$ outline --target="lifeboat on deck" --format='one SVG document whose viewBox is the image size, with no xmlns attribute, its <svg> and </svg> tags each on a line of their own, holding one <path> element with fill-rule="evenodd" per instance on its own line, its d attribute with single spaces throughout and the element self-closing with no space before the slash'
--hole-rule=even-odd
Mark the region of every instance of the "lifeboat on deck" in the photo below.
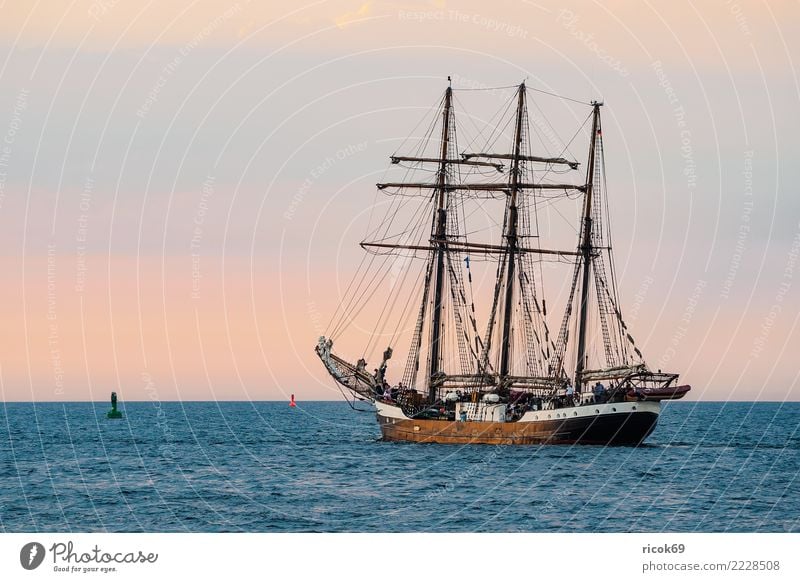
<svg viewBox="0 0 800 582">
<path fill-rule="evenodd" d="M 678 385 L 680 386 L 641 387 L 629 390 L 626 394 L 627 401 L 650 401 L 677 400 L 683 398 L 692 388 L 688 385 Z"/>
</svg>

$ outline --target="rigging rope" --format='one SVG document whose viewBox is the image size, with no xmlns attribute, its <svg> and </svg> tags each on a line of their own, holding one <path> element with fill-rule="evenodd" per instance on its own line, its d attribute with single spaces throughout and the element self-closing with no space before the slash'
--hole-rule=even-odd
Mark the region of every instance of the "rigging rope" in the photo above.
<svg viewBox="0 0 800 582">
<path fill-rule="evenodd" d="M 585 102 L 572 98 L 560 95 L 547 91 L 526 85 L 527 88 L 536 92 L 540 93 L 561 99 L 569 101 L 583 105 L 591 106 L 593 104 L 590 102 Z"/>
</svg>

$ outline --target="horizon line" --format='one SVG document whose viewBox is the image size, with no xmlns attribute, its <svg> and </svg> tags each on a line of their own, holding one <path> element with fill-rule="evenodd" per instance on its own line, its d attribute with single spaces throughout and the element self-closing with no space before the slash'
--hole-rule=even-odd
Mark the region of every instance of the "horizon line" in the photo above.
<svg viewBox="0 0 800 582">
<path fill-rule="evenodd" d="M 214 402 L 221 403 L 246 402 L 255 403 L 273 402 L 286 403 L 291 401 L 287 399 L 257 400 L 242 399 L 238 400 L 187 400 L 169 399 L 161 400 L 145 399 L 143 400 L 128 400 L 120 401 L 121 404 L 128 403 L 153 403 L 157 402 L 196 403 L 210 403 Z M 800 399 L 774 400 L 738 400 L 734 399 L 726 400 L 682 400 L 667 400 L 663 402 L 668 403 L 674 403 L 678 402 L 687 403 L 780 403 L 800 403 Z M 2 404 L 56 404 L 79 403 L 108 403 L 108 400 L 74 400 L 52 401 L 24 400 L 3 400 Z M 304 402 L 308 403 L 329 402 L 338 402 L 347 403 L 347 401 L 339 399 L 329 399 L 301 400 L 295 399 L 295 403 Z"/>
</svg>

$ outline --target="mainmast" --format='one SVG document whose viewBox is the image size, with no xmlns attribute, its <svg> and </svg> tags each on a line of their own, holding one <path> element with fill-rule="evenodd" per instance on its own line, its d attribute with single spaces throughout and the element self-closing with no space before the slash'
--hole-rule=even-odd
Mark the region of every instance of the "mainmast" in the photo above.
<svg viewBox="0 0 800 582">
<path fill-rule="evenodd" d="M 583 230 L 579 248 L 582 259 L 582 277 L 577 352 L 577 358 L 575 370 L 575 387 L 580 390 L 582 377 L 586 362 L 586 330 L 587 324 L 590 274 L 593 251 L 592 246 L 592 200 L 595 165 L 597 134 L 599 127 L 601 102 L 593 101 L 593 117 L 585 191 L 583 217 Z"/>
<path fill-rule="evenodd" d="M 525 95 L 525 86 L 524 81 L 519 87 L 513 158 L 512 159 L 509 206 L 509 224 L 507 232 L 508 260 L 507 276 L 505 294 L 501 354 L 500 377 L 505 378 L 509 373 L 509 366 L 513 310 L 513 295 L 516 257 L 518 244 L 517 227 L 518 218 L 517 201 L 517 195 L 519 187 L 519 169 L 524 117 Z"/>
<path fill-rule="evenodd" d="M 443 115 L 440 164 L 437 183 L 437 193 L 438 197 L 436 217 L 435 235 L 432 241 L 436 263 L 435 274 L 431 345 L 430 376 L 428 380 L 428 392 L 429 402 L 433 403 L 436 399 L 437 386 L 436 381 L 439 375 L 441 362 L 442 313 L 443 309 L 442 298 L 446 244 L 447 206 L 447 179 L 452 93 L 452 89 L 449 85 L 445 93 Z"/>
</svg>

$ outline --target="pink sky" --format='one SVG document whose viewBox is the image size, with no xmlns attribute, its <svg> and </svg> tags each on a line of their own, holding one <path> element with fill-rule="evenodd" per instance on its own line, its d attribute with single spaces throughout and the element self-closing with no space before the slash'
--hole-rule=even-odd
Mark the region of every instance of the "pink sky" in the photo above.
<svg viewBox="0 0 800 582">
<path fill-rule="evenodd" d="M 604 127 L 620 290 L 630 326 L 651 367 L 670 367 L 693 385 L 692 399 L 797 400 L 800 292 L 799 134 L 796 24 L 800 11 L 797 2 L 522 2 L 317 2 L 308 4 L 171 0 L 151 4 L 80 0 L 71 7 L 49 1 L 4 5 L 0 28 L 0 261 L 5 282 L 0 289 L 0 389 L 4 400 L 105 400 L 113 389 L 124 399 L 283 399 L 293 392 L 302 400 L 337 398 L 339 394 L 312 351 L 357 263 L 369 206 L 391 153 L 438 99 L 450 74 L 456 89 L 516 84 L 526 77 L 529 85 L 586 100 L 604 98 Z M 359 357 L 367 338 L 357 333 L 336 339 L 345 356 Z M 570 109 L 562 109 L 563 134 L 570 133 Z M 367 328 L 374 311 L 366 310 L 358 322 Z"/>
</svg>

